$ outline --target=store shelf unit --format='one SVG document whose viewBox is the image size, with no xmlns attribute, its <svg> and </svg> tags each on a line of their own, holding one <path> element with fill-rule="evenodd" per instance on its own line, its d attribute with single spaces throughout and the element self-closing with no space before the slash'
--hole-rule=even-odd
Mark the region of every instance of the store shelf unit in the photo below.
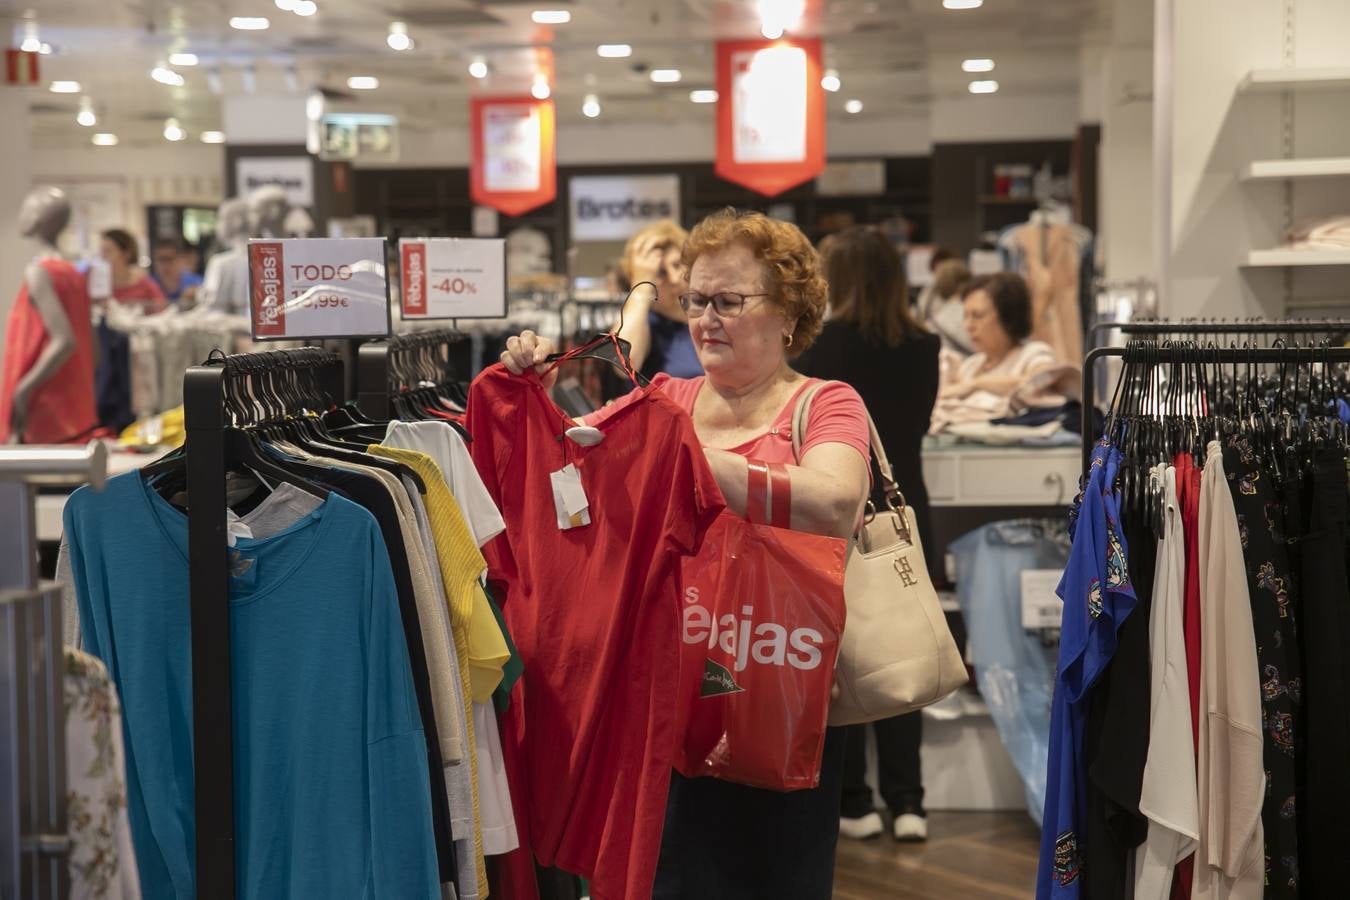
<svg viewBox="0 0 1350 900">
<path fill-rule="evenodd" d="M 1237 89 L 1239 93 L 1274 92 L 1288 90 L 1333 90 L 1350 89 L 1350 67 L 1317 67 L 1291 68 L 1256 69 L 1249 71 L 1239 84 Z"/>
<path fill-rule="evenodd" d="M 1308 250 L 1277 248 L 1273 249 L 1250 251 L 1243 265 L 1248 268 L 1261 267 L 1300 267 L 1323 266 L 1341 266 L 1350 265 L 1350 249 L 1340 250 Z"/>
<path fill-rule="evenodd" d="M 1245 182 L 1298 180 L 1309 179 L 1350 177 L 1350 157 L 1331 157 L 1333 158 L 1279 159 L 1253 161 L 1247 164 L 1240 173 L 1240 179 Z"/>
</svg>

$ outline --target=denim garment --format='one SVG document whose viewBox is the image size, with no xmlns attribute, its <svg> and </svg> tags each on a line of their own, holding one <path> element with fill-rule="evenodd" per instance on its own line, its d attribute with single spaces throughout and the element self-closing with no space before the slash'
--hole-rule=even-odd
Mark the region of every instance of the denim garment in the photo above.
<svg viewBox="0 0 1350 900">
<path fill-rule="evenodd" d="M 1003 742 L 1025 785 L 1028 812 L 1039 823 L 1044 805 L 1050 711 L 1057 650 L 1039 634 L 1027 632 L 1022 628 L 1020 572 L 1025 569 L 1063 569 L 1068 559 L 1069 539 L 1064 524 L 1059 520 L 1023 519 L 992 523 L 969 533 L 950 544 L 955 559 L 958 597 L 968 633 L 969 658 L 975 670 L 976 681 Z"/>
</svg>

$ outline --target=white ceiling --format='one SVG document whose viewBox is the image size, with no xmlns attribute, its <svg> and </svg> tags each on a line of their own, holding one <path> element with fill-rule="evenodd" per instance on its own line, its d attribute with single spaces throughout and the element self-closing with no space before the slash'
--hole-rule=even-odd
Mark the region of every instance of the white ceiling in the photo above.
<svg viewBox="0 0 1350 900">
<path fill-rule="evenodd" d="M 653 123 L 713 115 L 712 108 L 689 103 L 690 89 L 713 86 L 714 40 L 759 36 L 755 0 L 317 0 L 318 14 L 305 19 L 276 8 L 272 0 L 39 0 L 34 9 L 12 8 L 17 46 L 25 13 L 32 13 L 53 54 L 41 58 L 43 88 L 32 90 L 34 144 L 39 147 L 85 146 L 92 131 L 114 130 L 125 144 L 160 142 L 165 117 L 176 116 L 191 136 L 220 127 L 220 94 L 243 94 L 252 69 L 257 94 L 304 93 L 317 85 L 337 96 L 333 108 L 399 114 L 405 131 L 466 125 L 468 98 L 476 92 L 527 91 L 541 50 L 553 53 L 559 116 L 564 128 L 585 126 L 580 110 L 583 95 L 596 92 L 603 106 L 602 121 Z M 846 99 L 862 99 L 865 116 L 923 114 L 937 98 L 964 96 L 971 77 L 997 77 L 1002 97 L 1078 91 L 1081 48 L 1102 42 L 1109 31 L 1109 0 L 989 0 L 978 10 L 949 11 L 937 0 L 806 0 L 802 22 L 792 33 L 824 38 L 826 65 L 838 69 L 844 90 L 828 96 L 831 115 L 842 115 Z M 180 69 L 186 85 L 175 89 L 150 80 L 149 69 L 180 48 L 199 54 L 201 65 Z M 78 80 L 100 118 L 96 129 L 76 125 L 79 96 L 50 94 L 44 86 L 53 79 Z M 389 23 L 406 21 L 415 49 L 396 53 L 386 45 Z M 531 11 L 538 8 L 569 9 L 572 22 L 552 27 L 532 24 Z M 268 16 L 273 27 L 263 32 L 232 31 L 227 19 L 237 15 Z M 966 56 L 993 57 L 998 65 L 992 76 L 965 75 L 959 63 Z M 599 59 L 594 48 L 600 43 L 630 43 L 636 49 L 631 59 Z M 685 78 L 677 85 L 652 85 L 647 68 L 679 67 Z M 368 92 L 348 92 L 345 79 L 352 74 L 376 75 L 381 88 Z M 487 59 L 493 74 L 482 83 L 468 75 L 468 63 L 478 55 Z"/>
</svg>

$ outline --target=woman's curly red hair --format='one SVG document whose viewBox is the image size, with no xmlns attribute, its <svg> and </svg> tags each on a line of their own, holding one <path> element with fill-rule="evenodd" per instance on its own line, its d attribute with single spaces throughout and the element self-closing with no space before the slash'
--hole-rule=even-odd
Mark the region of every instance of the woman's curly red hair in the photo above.
<svg viewBox="0 0 1350 900">
<path fill-rule="evenodd" d="M 809 347 L 822 330 L 828 292 L 818 253 L 797 226 L 754 212 L 727 208 L 709 216 L 694 227 L 683 246 L 682 257 L 686 271 L 690 271 L 700 255 L 738 243 L 746 244 L 763 267 L 765 278 L 765 289 L 789 321 L 796 320 L 788 355 L 795 356 Z"/>
</svg>

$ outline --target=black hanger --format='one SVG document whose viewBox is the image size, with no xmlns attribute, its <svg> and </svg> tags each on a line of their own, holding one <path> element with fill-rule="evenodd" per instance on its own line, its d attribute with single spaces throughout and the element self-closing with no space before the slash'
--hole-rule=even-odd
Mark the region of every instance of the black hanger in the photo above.
<svg viewBox="0 0 1350 900">
<path fill-rule="evenodd" d="M 638 387 L 645 387 L 651 382 L 645 376 L 635 370 L 631 363 L 631 343 L 617 336 L 622 331 L 627 301 L 638 286 L 647 285 L 652 288 L 653 296 L 657 296 L 658 288 L 651 282 L 645 281 L 632 285 L 621 311 L 618 326 L 611 332 L 602 332 L 580 347 L 567 352 L 557 352 L 547 356 L 545 362 L 557 362 L 567 359 L 594 359 L 608 363 L 620 369 L 633 380 Z"/>
</svg>

